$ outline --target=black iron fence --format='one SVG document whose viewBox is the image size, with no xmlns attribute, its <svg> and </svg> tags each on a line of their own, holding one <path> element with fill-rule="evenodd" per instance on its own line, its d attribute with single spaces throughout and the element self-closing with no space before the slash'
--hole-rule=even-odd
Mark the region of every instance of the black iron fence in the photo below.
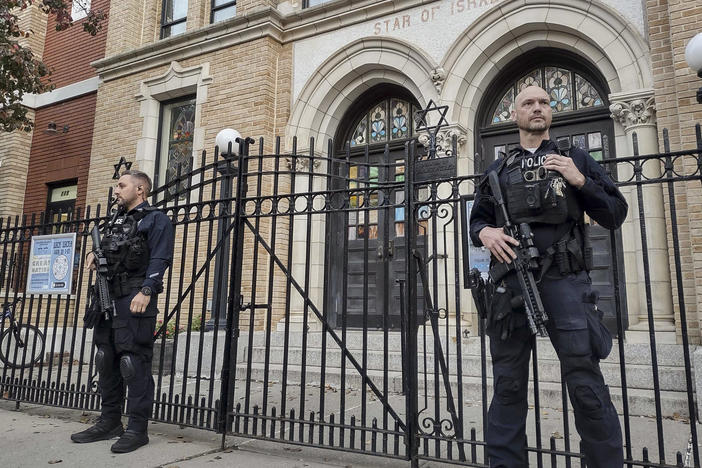
<svg viewBox="0 0 702 468">
<path fill-rule="evenodd" d="M 161 326 L 157 329 L 154 371 L 157 380 L 153 419 L 212 430 L 227 434 L 333 448 L 411 460 L 414 467 L 422 459 L 485 467 L 484 433 L 492 386 L 488 341 L 464 285 L 463 265 L 470 261 L 465 244 L 465 216 L 477 176 L 455 176 L 456 141 L 448 151 L 420 148 L 414 140 L 373 152 L 369 148 L 338 150 L 330 141 L 325 155 L 316 152 L 313 140 L 305 151 L 282 152 L 279 139 L 269 151 L 263 140 L 239 143 L 239 156 L 223 158 L 215 152 L 213 163 L 203 153 L 197 170 L 176 177 L 153 196 L 176 226 L 175 256 L 159 300 Z M 609 325 L 617 338 L 615 351 L 601 366 L 623 424 L 626 465 L 652 467 L 699 466 L 696 396 L 691 353 L 699 342 L 698 325 L 687 314 L 696 304 L 695 290 L 684 273 L 693 268 L 690 237 L 696 234 L 691 208 L 702 179 L 702 149 L 667 153 L 602 161 L 629 201 L 630 212 L 621 232 L 593 231 L 596 259 L 593 283 L 600 284 L 608 305 Z M 39 216 L 2 220 L 0 227 L 0 302 L 11 303 L 24 296 L 13 313 L 17 323 L 34 325 L 41 331 L 40 360 L 26 367 L 2 366 L 0 388 L 4 399 L 92 410 L 100 409 L 90 330 L 82 327 L 86 288 L 93 280 L 83 269 L 90 228 L 106 218 L 100 206 L 77 211 L 53 223 Z M 539 340 L 533 352 L 529 425 L 530 461 L 537 466 L 570 466 L 583 463 L 558 360 L 547 340 Z M 51 232 L 78 233 L 73 295 L 23 295 L 31 236 Z M 11 355 L 10 339 L 0 344 Z M 0 334 L 10 327 L 4 319 Z"/>
</svg>

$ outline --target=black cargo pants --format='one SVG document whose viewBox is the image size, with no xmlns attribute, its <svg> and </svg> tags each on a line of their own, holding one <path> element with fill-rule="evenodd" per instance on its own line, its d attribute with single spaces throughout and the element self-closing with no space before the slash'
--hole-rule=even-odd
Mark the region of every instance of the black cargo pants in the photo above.
<svg viewBox="0 0 702 468">
<path fill-rule="evenodd" d="M 575 415 L 575 424 L 582 441 L 588 465 L 593 468 L 621 468 L 623 464 L 622 439 L 620 423 L 598 363 L 612 339 L 601 325 L 593 304 L 582 300 L 591 292 L 591 283 L 588 274 L 583 271 L 578 273 L 556 278 L 544 277 L 539 287 L 544 307 L 550 319 L 547 326 L 550 339 L 560 359 L 561 367 Z M 488 427 L 486 437 L 489 466 L 511 468 L 528 466 L 526 451 L 526 429 L 529 363 L 534 340 L 523 319 L 508 340 L 502 341 L 489 330 L 494 382 L 494 393 L 488 416 Z"/>
<path fill-rule="evenodd" d="M 104 356 L 102 367 L 99 371 L 99 383 L 102 402 L 101 413 L 103 418 L 115 420 L 121 417 L 126 385 L 128 401 L 127 412 L 129 419 L 127 428 L 139 432 L 146 432 L 153 405 L 154 382 L 151 372 L 151 364 L 153 353 L 153 337 L 157 312 L 155 294 L 152 298 L 145 314 L 131 314 L 129 309 L 131 301 L 139 290 L 135 290 L 130 294 L 115 300 L 117 315 L 111 322 L 101 320 L 95 331 L 95 343 Z M 120 361 L 124 355 L 130 358 L 132 369 L 125 377 L 120 369 Z"/>
</svg>

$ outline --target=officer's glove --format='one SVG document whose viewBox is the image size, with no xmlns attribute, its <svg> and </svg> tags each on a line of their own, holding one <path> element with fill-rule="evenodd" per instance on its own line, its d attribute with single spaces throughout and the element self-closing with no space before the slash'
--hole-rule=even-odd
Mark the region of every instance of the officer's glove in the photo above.
<svg viewBox="0 0 702 468">
<path fill-rule="evenodd" d="M 101 317 L 101 315 L 97 293 L 94 286 L 90 286 L 88 294 L 89 300 L 89 304 L 87 308 L 83 319 L 85 328 L 90 329 L 94 328 L 95 325 L 97 325 Z"/>
</svg>

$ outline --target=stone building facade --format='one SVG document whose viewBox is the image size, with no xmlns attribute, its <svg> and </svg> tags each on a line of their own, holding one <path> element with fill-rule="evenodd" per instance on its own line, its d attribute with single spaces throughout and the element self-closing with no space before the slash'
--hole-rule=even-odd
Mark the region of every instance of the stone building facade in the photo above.
<svg viewBox="0 0 702 468">
<path fill-rule="evenodd" d="M 112 1 L 104 57 L 93 62 L 99 79 L 85 200 L 88 205 L 104 202 L 114 163 L 124 156 L 162 183 L 166 176 L 164 122 L 175 108 L 189 112 L 190 146 L 195 167 L 203 150 L 210 154 L 217 133 L 228 126 L 253 137 L 264 137 L 269 151 L 276 136 L 282 136 L 287 150 L 297 136 L 300 150 L 326 155 L 328 138 L 372 145 L 370 114 L 377 104 L 425 107 L 430 101 L 449 106 L 447 136 L 458 136 L 458 173 L 464 175 L 483 169 L 495 154 L 515 141 L 515 127 L 504 118 L 517 89 L 528 82 L 537 82 L 556 92 L 554 134 L 586 148 L 596 158 L 626 157 L 634 154 L 634 133 L 641 154 L 663 151 L 663 127 L 668 129 L 672 151 L 695 147 L 694 125 L 702 116 L 702 106 L 696 103 L 695 92 L 701 83 L 684 62 L 684 47 L 702 24 L 702 0 L 401 0 L 332 0 L 305 7 L 297 0 L 240 0 L 235 4 L 205 0 L 173 1 Z M 619 238 L 629 338 L 647 337 L 647 310 L 639 211 L 646 213 L 652 308 L 660 341 L 680 341 L 679 305 L 671 241 L 669 200 L 661 187 L 645 188 L 645 205 L 640 211 L 634 187 L 625 189 L 631 212 Z M 702 304 L 702 186 L 695 180 L 676 192 L 685 302 L 690 336 L 699 341 Z M 463 291 L 466 310 L 470 308 L 469 292 Z M 323 224 L 312 235 L 323 240 Z M 305 148 L 311 136 L 315 138 L 316 148 Z M 468 317 L 462 327 L 476 328 Z"/>
</svg>

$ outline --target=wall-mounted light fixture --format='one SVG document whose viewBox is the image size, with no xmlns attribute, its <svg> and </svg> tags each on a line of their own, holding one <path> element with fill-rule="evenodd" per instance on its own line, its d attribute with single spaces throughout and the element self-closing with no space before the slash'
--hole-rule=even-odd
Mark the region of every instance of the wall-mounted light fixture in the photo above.
<svg viewBox="0 0 702 468">
<path fill-rule="evenodd" d="M 698 77 L 702 78 L 702 33 L 697 33 L 688 43 L 685 50 L 685 59 L 689 67 L 697 73 Z M 702 87 L 697 90 L 696 96 L 698 103 L 702 104 Z"/>
<path fill-rule="evenodd" d="M 44 133 L 50 135 L 55 135 L 59 133 L 67 133 L 69 130 L 69 125 L 65 124 L 60 132 L 57 128 L 57 124 L 52 121 L 48 123 L 48 126 L 46 130 L 44 130 Z"/>
</svg>

